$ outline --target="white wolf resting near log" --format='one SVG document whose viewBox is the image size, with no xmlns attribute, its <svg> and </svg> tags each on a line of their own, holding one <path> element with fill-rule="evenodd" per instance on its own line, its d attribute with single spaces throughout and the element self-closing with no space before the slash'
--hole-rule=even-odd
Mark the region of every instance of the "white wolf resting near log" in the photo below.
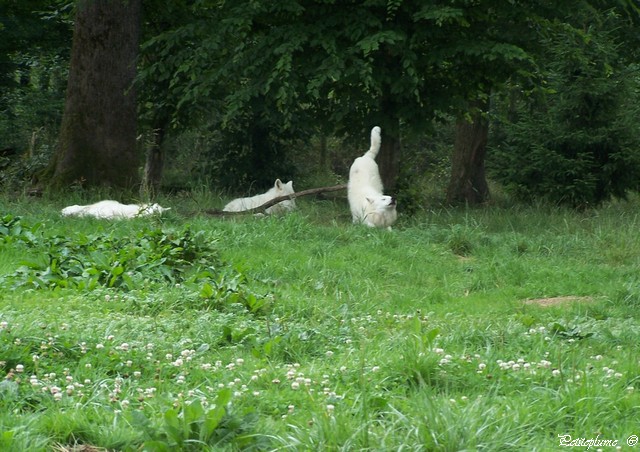
<svg viewBox="0 0 640 452">
<path fill-rule="evenodd" d="M 294 194 L 293 184 L 292 180 L 285 184 L 279 179 L 276 179 L 273 187 L 265 193 L 250 197 L 235 199 L 227 204 L 222 210 L 226 212 L 240 212 L 253 209 L 260 206 L 277 197 Z M 295 199 L 283 201 L 266 209 L 265 212 L 268 214 L 280 214 L 292 210 L 296 207 Z"/>
<path fill-rule="evenodd" d="M 171 208 L 162 208 L 159 204 L 130 204 L 126 205 L 112 200 L 103 200 L 90 205 L 74 205 L 66 207 L 61 211 L 63 216 L 77 216 L 82 217 L 89 216 L 101 219 L 122 219 L 159 214 Z"/>
<path fill-rule="evenodd" d="M 377 126 L 372 129 L 370 149 L 362 156 L 355 159 L 350 169 L 348 185 L 348 199 L 354 223 L 362 223 L 371 227 L 390 228 L 397 218 L 396 201 L 393 197 L 384 195 L 382 182 L 375 159 L 380 149 L 381 141 L 381 128 Z"/>
</svg>

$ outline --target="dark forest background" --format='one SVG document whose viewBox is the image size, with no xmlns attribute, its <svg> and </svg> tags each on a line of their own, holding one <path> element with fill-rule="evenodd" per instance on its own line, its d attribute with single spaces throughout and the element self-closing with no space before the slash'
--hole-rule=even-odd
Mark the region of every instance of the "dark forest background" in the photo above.
<svg viewBox="0 0 640 452">
<path fill-rule="evenodd" d="M 375 124 L 383 128 L 383 149 L 378 160 L 387 191 L 397 196 L 405 213 L 436 203 L 484 204 L 499 192 L 521 202 L 545 202 L 583 208 L 638 191 L 640 178 L 640 11 L 635 1 L 603 0 L 554 2 L 485 0 L 251 1 L 59 1 L 11 0 L 0 3 L 0 187 L 8 193 L 64 192 L 98 187 L 147 198 L 165 193 L 202 188 L 241 195 L 270 188 L 276 178 L 293 179 L 297 190 L 345 182 L 351 160 L 368 148 L 369 131 Z"/>
</svg>

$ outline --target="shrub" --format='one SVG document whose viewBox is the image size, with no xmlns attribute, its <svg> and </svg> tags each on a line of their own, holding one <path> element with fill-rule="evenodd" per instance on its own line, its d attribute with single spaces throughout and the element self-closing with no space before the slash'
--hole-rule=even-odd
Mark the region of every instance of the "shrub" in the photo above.
<svg viewBox="0 0 640 452">
<path fill-rule="evenodd" d="M 637 79 L 632 76 L 632 68 L 626 65 L 612 32 L 590 29 L 579 35 L 571 35 L 561 30 L 548 38 L 544 44 L 549 50 L 546 72 L 546 93 L 540 98 L 519 102 L 510 115 L 514 120 L 499 125 L 499 131 L 504 133 L 504 141 L 492 150 L 493 158 L 489 165 L 493 170 L 493 175 L 511 192 L 521 199 L 529 201 L 541 198 L 556 203 L 579 207 L 596 205 L 613 197 L 624 197 L 628 190 L 637 190 L 640 179 L 640 157 L 636 151 L 640 146 L 639 114 L 637 90 Z"/>
</svg>

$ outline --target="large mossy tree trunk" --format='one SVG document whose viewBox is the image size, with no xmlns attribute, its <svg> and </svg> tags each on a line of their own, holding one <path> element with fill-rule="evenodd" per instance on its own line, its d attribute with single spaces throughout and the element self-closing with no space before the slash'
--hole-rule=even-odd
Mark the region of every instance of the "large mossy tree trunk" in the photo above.
<svg viewBox="0 0 640 452">
<path fill-rule="evenodd" d="M 488 201 L 490 195 L 485 172 L 485 162 L 489 125 L 486 115 L 487 102 L 474 102 L 470 107 L 470 117 L 461 117 L 456 124 L 456 133 L 452 158 L 451 178 L 447 190 L 447 202 L 451 204 L 458 204 L 477 205 Z"/>
<path fill-rule="evenodd" d="M 136 95 L 133 85 L 135 76 L 140 34 L 141 0 L 78 0 L 65 105 L 57 146 L 49 166 L 45 173 L 43 182 L 53 189 L 62 189 L 72 184 L 79 184 L 86 187 L 111 187 L 118 189 L 133 190 L 139 183 L 139 172 L 140 160 L 136 148 Z"/>
</svg>

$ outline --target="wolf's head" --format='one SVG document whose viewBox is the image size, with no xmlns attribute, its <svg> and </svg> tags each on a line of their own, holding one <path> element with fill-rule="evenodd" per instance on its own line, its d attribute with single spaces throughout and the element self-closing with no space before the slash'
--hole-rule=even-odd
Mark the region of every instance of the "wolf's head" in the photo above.
<svg viewBox="0 0 640 452">
<path fill-rule="evenodd" d="M 293 180 L 286 183 L 283 183 L 280 179 L 276 179 L 274 186 L 271 190 L 272 194 L 271 199 L 282 196 L 291 195 L 295 193 L 293 186 Z M 266 212 L 269 214 L 285 213 L 283 212 L 295 209 L 296 206 L 295 199 L 289 199 L 281 202 L 267 209 Z"/>
<path fill-rule="evenodd" d="M 370 226 L 379 227 L 389 227 L 397 220 L 396 199 L 390 196 L 384 195 L 377 196 L 370 196 L 366 197 L 368 205 L 366 214 L 364 219 L 364 223 Z"/>
<path fill-rule="evenodd" d="M 152 203 L 154 204 L 141 204 L 140 207 L 138 215 L 142 216 L 147 215 L 159 214 L 164 213 L 162 212 L 172 209 L 170 208 L 165 208 L 156 203 Z"/>
</svg>

